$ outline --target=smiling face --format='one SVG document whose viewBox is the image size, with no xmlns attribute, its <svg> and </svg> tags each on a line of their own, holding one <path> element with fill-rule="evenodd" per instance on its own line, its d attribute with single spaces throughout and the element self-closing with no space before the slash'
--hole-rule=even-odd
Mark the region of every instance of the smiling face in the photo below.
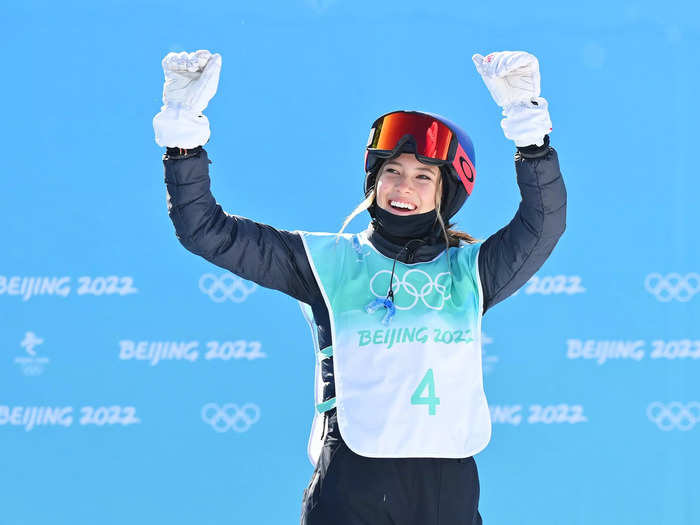
<svg viewBox="0 0 700 525">
<path fill-rule="evenodd" d="M 436 208 L 436 194 L 440 172 L 439 167 L 422 163 L 411 153 L 404 153 L 399 156 L 389 160 L 384 163 L 378 175 L 377 192 L 376 200 L 379 207 L 397 215 L 408 215 L 424 213 L 431 211 Z"/>
</svg>

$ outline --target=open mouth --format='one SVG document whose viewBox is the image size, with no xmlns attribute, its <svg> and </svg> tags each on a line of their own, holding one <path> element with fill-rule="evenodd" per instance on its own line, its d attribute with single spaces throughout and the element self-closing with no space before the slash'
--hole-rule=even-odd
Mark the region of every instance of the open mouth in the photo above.
<svg viewBox="0 0 700 525">
<path fill-rule="evenodd" d="M 408 202 L 396 200 L 389 200 L 389 204 L 392 210 L 403 212 L 410 212 L 415 211 L 416 207 L 414 204 Z"/>
</svg>

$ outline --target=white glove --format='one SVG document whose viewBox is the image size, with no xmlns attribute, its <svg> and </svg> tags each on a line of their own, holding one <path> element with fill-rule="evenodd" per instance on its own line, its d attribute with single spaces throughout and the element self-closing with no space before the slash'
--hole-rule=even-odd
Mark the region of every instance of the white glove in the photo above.
<svg viewBox="0 0 700 525">
<path fill-rule="evenodd" d="M 507 138 L 515 141 L 516 145 L 522 147 L 535 144 L 541 147 L 544 143 L 544 136 L 552 130 L 547 101 L 540 96 L 540 82 L 539 63 L 535 56 L 523 51 L 504 51 L 492 53 L 484 57 L 479 54 L 473 55 L 472 59 L 478 71 L 496 103 L 503 109 L 503 114 L 506 118 L 501 121 L 501 125 Z"/>
<path fill-rule="evenodd" d="M 161 110 L 153 119 L 156 143 L 160 146 L 191 149 L 204 144 L 209 140 L 210 134 L 209 121 L 202 113 L 217 90 L 221 67 L 221 56 L 205 50 L 199 50 L 193 53 L 167 53 L 162 62 L 165 78 Z"/>
</svg>

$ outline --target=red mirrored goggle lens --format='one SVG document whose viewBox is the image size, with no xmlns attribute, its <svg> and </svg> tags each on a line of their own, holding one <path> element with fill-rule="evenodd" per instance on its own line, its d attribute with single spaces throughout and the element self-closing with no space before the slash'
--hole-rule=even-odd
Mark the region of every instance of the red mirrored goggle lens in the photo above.
<svg viewBox="0 0 700 525">
<path fill-rule="evenodd" d="M 404 136 L 411 135 L 416 145 L 416 154 L 428 158 L 444 161 L 448 160 L 449 147 L 454 133 L 443 123 L 427 115 L 416 113 L 397 112 L 384 116 L 376 125 L 372 139 L 368 145 L 368 149 L 388 151 L 392 151 Z"/>
</svg>

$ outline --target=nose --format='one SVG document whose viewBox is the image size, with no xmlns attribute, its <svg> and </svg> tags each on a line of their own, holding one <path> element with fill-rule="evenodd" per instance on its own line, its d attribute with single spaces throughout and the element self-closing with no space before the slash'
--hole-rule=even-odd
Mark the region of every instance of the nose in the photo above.
<svg viewBox="0 0 700 525">
<path fill-rule="evenodd" d="M 398 180 L 396 184 L 396 189 L 401 192 L 410 192 L 412 189 L 412 185 L 410 179 L 407 177 L 403 176 L 398 179 Z"/>
</svg>

